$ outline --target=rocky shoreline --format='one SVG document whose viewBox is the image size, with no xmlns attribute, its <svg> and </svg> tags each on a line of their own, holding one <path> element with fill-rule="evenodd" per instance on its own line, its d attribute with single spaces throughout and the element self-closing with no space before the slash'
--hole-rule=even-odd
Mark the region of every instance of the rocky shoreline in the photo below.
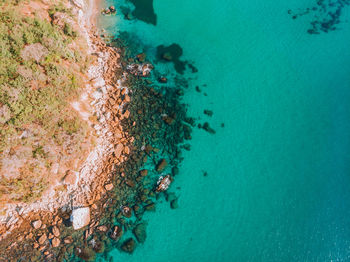
<svg viewBox="0 0 350 262">
<path fill-rule="evenodd" d="M 142 219 L 144 212 L 155 211 L 157 201 L 163 194 L 172 208 L 177 208 L 177 198 L 174 193 L 169 193 L 165 191 L 178 173 L 178 164 L 182 161 L 181 153 L 183 149 L 189 150 L 190 146 L 184 142 L 191 139 L 191 131 L 195 124 L 194 119 L 186 116 L 186 105 L 181 103 L 181 98 L 184 93 L 183 86 L 167 87 L 165 77 L 161 78 L 151 73 L 154 67 L 147 60 L 146 54 L 141 53 L 133 57 L 129 56 L 127 51 L 117 40 L 110 46 L 100 39 L 99 35 L 91 29 L 87 32 L 90 51 L 97 59 L 97 64 L 90 68 L 88 90 L 94 91 L 87 94 L 96 98 L 92 103 L 95 109 L 95 129 L 100 138 L 96 151 L 90 154 L 85 166 L 78 172 L 69 172 L 64 180 L 70 193 L 50 200 L 58 205 L 42 209 L 38 208 L 27 213 L 21 209 L 12 214 L 13 221 L 5 226 L 5 230 L 1 231 L 0 249 L 4 251 L 0 256 L 0 261 L 59 261 L 81 259 L 87 261 L 93 261 L 98 253 L 108 258 L 108 251 L 116 248 L 131 254 L 138 243 L 142 244 L 146 238 L 146 224 Z M 73 1 L 82 26 L 87 26 L 82 21 L 84 7 L 81 1 Z M 76 111 L 81 108 L 76 104 Z M 85 112 L 80 112 L 83 118 Z M 160 175 L 166 176 L 160 179 Z"/>
</svg>

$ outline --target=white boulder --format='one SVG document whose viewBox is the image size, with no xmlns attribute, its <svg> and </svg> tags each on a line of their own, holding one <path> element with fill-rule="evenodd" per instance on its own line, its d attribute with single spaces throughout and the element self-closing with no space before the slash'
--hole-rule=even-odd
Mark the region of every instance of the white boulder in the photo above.
<svg viewBox="0 0 350 262">
<path fill-rule="evenodd" d="M 82 208 L 78 208 L 73 210 L 70 218 L 73 225 L 74 230 L 77 230 L 84 227 L 90 223 L 90 208 L 88 207 L 84 207 Z"/>
</svg>

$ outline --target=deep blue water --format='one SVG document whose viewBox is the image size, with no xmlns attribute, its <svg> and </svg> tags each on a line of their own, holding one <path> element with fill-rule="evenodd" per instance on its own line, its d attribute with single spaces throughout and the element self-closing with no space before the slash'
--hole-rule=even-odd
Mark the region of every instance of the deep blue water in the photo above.
<svg viewBox="0 0 350 262">
<path fill-rule="evenodd" d="M 309 35 L 310 23 L 319 17 L 325 19 L 325 12 L 317 11 L 292 19 L 293 13 L 302 13 L 306 8 L 316 6 L 316 0 L 283 1 L 279 0 L 264 1 L 250 0 L 242 1 L 186 0 L 153 0 L 154 13 L 146 22 L 139 20 L 126 21 L 120 11 L 123 6 L 135 7 L 130 3 L 107 0 L 106 5 L 115 4 L 119 15 L 101 18 L 101 22 L 108 31 L 117 34 L 121 31 L 126 31 L 138 38 L 147 46 L 150 55 L 155 52 L 155 46 L 176 43 L 183 48 L 183 60 L 193 61 L 199 73 L 192 74 L 188 69 L 184 75 L 193 78 L 183 100 L 190 105 L 189 114 L 209 123 L 216 131 L 215 136 L 195 128 L 191 142 L 192 150 L 185 153 L 180 172 L 170 190 L 179 196 L 179 208 L 175 210 L 169 209 L 169 203 L 163 200 L 155 213 L 146 214 L 148 236 L 146 242 L 138 246 L 133 255 L 112 251 L 113 261 L 169 261 L 350 261 L 350 44 L 349 7 L 345 4 L 341 11 L 340 21 L 336 30 Z M 158 64 L 156 69 L 166 72 L 174 72 L 173 65 Z M 213 110 L 214 114 L 211 118 L 202 113 L 204 109 Z M 195 85 L 201 86 L 202 94 L 195 91 Z M 209 174 L 204 178 L 203 170 Z M 339 4 L 347 1 L 333 1 Z"/>
</svg>

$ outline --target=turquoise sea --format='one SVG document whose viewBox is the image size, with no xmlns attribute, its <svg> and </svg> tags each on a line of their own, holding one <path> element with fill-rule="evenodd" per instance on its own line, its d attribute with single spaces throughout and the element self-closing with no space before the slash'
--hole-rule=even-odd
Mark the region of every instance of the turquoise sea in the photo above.
<svg viewBox="0 0 350 262">
<path fill-rule="evenodd" d="M 189 115 L 200 118 L 200 122 L 208 121 L 216 131 L 215 136 L 197 128 L 193 132 L 190 151 L 184 153 L 184 160 L 180 167 L 180 173 L 169 190 L 179 195 L 179 209 L 171 210 L 168 202 L 162 200 L 155 213 L 146 213 L 145 218 L 148 223 L 146 243 L 139 244 L 132 256 L 114 249 L 110 254 L 114 261 L 156 262 L 211 261 L 350 261 L 350 22 L 350 9 L 348 1 L 333 1 L 335 5 L 342 4 L 340 20 L 336 30 L 317 34 L 307 33 L 314 18 L 322 20 L 323 11 L 314 11 L 293 20 L 292 14 L 317 6 L 317 0 L 271 1 L 199 0 L 133 0 L 129 2 L 107 0 L 103 6 L 115 5 L 119 15 L 103 17 L 99 20 L 104 28 L 117 35 L 122 31 L 127 31 L 149 48 L 150 54 L 159 45 L 179 44 L 183 50 L 182 60 L 193 61 L 198 72 L 194 74 L 186 71 L 185 75 L 193 79 L 185 94 L 184 101 L 189 104 Z M 126 20 L 121 13 L 126 7 L 134 8 L 132 2 L 139 7 L 135 15 L 149 12 L 141 19 Z M 172 65 L 158 64 L 157 69 L 172 73 Z M 212 118 L 202 113 L 205 108 L 214 111 Z M 201 94 L 194 89 L 196 85 L 200 86 Z M 154 15 L 150 16 L 153 5 Z"/>
</svg>

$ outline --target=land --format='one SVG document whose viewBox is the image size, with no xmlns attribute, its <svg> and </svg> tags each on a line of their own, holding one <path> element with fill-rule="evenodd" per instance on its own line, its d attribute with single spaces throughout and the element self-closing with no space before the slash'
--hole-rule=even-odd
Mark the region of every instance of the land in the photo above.
<svg viewBox="0 0 350 262">
<path fill-rule="evenodd" d="M 108 251 L 114 248 L 130 253 L 146 239 L 146 222 L 142 219 L 144 213 L 156 211 L 156 203 L 163 195 L 171 208 L 175 209 L 179 206 L 176 195 L 166 191 L 179 171 L 178 166 L 182 159 L 181 149 L 190 150 L 190 146 L 184 142 L 191 139 L 191 132 L 196 120 L 186 116 L 186 105 L 180 102 L 187 84 L 181 76 L 175 82 L 175 86 L 168 86 L 167 81 L 160 81 L 158 75 L 144 53 L 132 54 L 121 39 L 115 39 L 97 31 L 94 25 L 95 18 L 101 8 L 91 2 L 62 0 L 52 7 L 51 1 L 38 0 L 28 1 L 2 1 L 5 11 L 10 8 L 17 14 L 13 19 L 23 19 L 22 26 L 28 28 L 27 17 L 38 20 L 34 25 L 44 23 L 45 27 L 37 29 L 39 38 L 33 42 L 20 44 L 19 56 L 8 55 L 14 64 L 18 59 L 19 66 L 27 63 L 20 53 L 32 45 L 36 45 L 30 54 L 45 50 L 38 61 L 29 56 L 32 66 L 30 70 L 43 67 L 52 47 L 44 45 L 44 38 L 62 37 L 62 50 L 50 62 L 58 68 L 67 69 L 67 74 L 76 75 L 76 81 L 69 80 L 64 72 L 54 75 L 37 89 L 33 89 L 24 82 L 18 86 L 30 94 L 34 92 L 44 92 L 46 87 L 53 90 L 36 103 L 44 103 L 44 115 L 39 123 L 44 132 L 35 136 L 42 148 L 32 150 L 27 158 L 35 163 L 52 162 L 50 168 L 33 172 L 33 178 L 45 181 L 44 185 L 28 198 L 22 196 L 31 193 L 37 184 L 35 179 L 31 188 L 28 181 L 22 182 L 25 190 L 19 191 L 14 187 L 10 187 L 4 192 L 0 220 L 0 261 L 69 261 L 77 259 L 93 261 L 98 254 L 108 259 Z M 61 119 L 63 127 L 66 120 L 75 119 L 75 129 L 69 132 L 58 128 L 58 135 L 64 134 L 64 142 L 70 141 L 68 136 L 77 137 L 67 148 L 65 143 L 55 145 L 55 136 L 45 134 L 47 126 L 56 123 L 57 118 Z M 63 56 L 64 51 L 74 55 L 73 49 L 78 48 L 79 59 Z M 57 154 L 46 154 L 48 146 L 57 146 Z M 29 135 L 27 146 L 37 145 Z M 8 120 L 3 125 L 13 125 L 21 123 Z M 11 30 L 5 29 L 4 39 L 11 35 Z M 75 164 L 65 165 L 64 159 L 73 160 Z M 23 7 L 26 11 L 23 17 L 18 15 Z M 4 148 L 11 147 L 11 143 L 4 143 Z M 21 40 L 27 31 L 23 27 Z M 9 23 L 1 23 L 1 27 L 7 27 Z M 41 79 L 35 75 L 30 81 Z M 45 34 L 46 28 L 54 33 Z M 68 79 L 67 86 L 63 80 L 57 83 L 61 79 Z M 35 100 L 25 98 L 24 103 Z M 49 71 L 43 70 L 41 74 L 46 75 Z M 7 168 L 0 173 L 6 175 Z M 4 69 L 11 65 L 11 60 Z M 16 22 L 20 27 L 22 22 Z M 72 87 L 73 81 L 77 87 Z"/>
<path fill-rule="evenodd" d="M 52 218 L 51 214 L 60 208 L 67 209 L 88 206 L 103 195 L 114 164 L 123 162 L 130 150 L 123 145 L 131 138 L 124 134 L 119 122 L 127 113 L 120 116 L 115 116 L 126 97 L 119 99 L 120 91 L 112 81 L 114 77 L 113 68 L 117 68 L 119 55 L 113 49 L 108 49 L 97 35 L 94 22 L 100 7 L 92 0 L 88 3 L 83 1 L 6 0 L 1 2 L 0 20 L 1 50 L 0 84 L 0 242 L 5 245 L 14 238 L 16 230 L 22 231 L 38 217 L 41 223 Z"/>
</svg>

